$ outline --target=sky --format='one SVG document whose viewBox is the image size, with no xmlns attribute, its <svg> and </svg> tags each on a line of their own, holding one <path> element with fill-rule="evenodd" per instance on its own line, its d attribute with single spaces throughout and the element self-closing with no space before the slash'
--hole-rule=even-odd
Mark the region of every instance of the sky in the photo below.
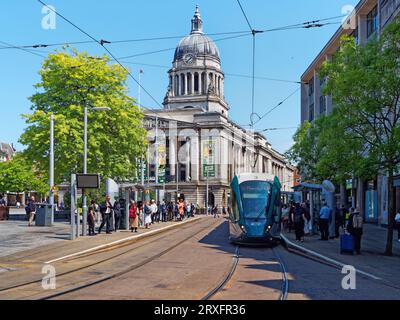
<svg viewBox="0 0 400 320">
<path fill-rule="evenodd" d="M 180 38 L 190 33 L 191 23 L 196 4 L 200 7 L 205 33 L 247 31 L 249 27 L 236 0 L 150 0 L 146 1 L 130 0 L 48 0 L 47 4 L 54 6 L 57 11 L 97 39 L 103 39 L 111 41 L 160 37 L 179 37 L 175 39 L 114 44 L 107 46 L 116 57 L 121 57 L 176 47 Z M 302 74 L 331 37 L 340 25 L 341 18 L 330 20 L 337 23 L 320 28 L 310 29 L 298 29 L 272 32 L 257 35 L 256 56 L 256 76 L 293 81 L 299 81 Z M 26 125 L 21 115 L 31 112 L 28 97 L 35 93 L 34 85 L 40 81 L 38 74 L 44 58 L 16 49 L 0 49 L 0 142 L 14 143 L 18 151 L 24 147 L 17 142 Z M 0 5 L 1 18 L 0 27 L 0 47 L 7 43 L 18 46 L 91 40 L 61 18 L 57 18 L 55 29 L 47 30 L 42 27 L 43 7 L 37 0 L 1 0 Z M 358 4 L 358 0 L 240 0 L 253 29 L 269 29 L 342 15 L 344 7 Z M 247 76 L 252 75 L 252 36 L 240 38 L 216 42 L 221 53 L 222 69 L 226 73 L 225 86 L 225 97 L 230 106 L 230 119 L 242 125 L 248 125 L 250 121 L 252 93 L 252 78 L 232 76 L 236 74 Z M 256 125 L 256 129 L 261 130 L 272 128 L 292 128 L 278 131 L 267 131 L 265 135 L 277 151 L 284 152 L 290 148 L 293 143 L 292 137 L 300 123 L 300 93 L 299 91 Z M 142 84 L 161 105 L 168 86 L 167 70 L 172 64 L 174 49 L 160 53 L 140 56 L 123 60 L 134 76 L 138 76 L 139 70 L 143 68 Z M 262 115 L 275 106 L 299 88 L 299 84 L 288 82 L 256 80 L 255 91 L 255 112 Z M 97 43 L 74 45 L 79 50 L 99 55 L 105 52 Z M 150 108 L 158 108 L 154 101 L 142 91 L 142 104 Z M 131 97 L 137 98 L 138 85 L 130 78 L 128 82 Z M 57 48 L 36 49 L 37 54 L 46 55 Z M 214 40 L 227 36 L 213 36 Z"/>
</svg>

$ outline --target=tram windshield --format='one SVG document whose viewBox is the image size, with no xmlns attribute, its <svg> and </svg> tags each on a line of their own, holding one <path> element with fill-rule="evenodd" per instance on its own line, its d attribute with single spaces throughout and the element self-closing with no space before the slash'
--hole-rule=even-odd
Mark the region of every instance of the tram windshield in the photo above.
<svg viewBox="0 0 400 320">
<path fill-rule="evenodd" d="M 244 214 L 245 218 L 266 218 L 265 210 L 267 206 L 269 197 L 270 196 L 271 186 L 269 182 L 263 181 L 248 181 L 244 182 L 240 185 L 240 189 L 243 207 Z"/>
</svg>

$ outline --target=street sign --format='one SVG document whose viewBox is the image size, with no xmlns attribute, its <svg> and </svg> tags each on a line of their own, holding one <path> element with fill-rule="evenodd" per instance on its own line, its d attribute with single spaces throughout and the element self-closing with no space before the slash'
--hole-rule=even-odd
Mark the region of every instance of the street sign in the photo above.
<svg viewBox="0 0 400 320">
<path fill-rule="evenodd" d="M 99 174 L 78 174 L 76 175 L 77 187 L 79 189 L 99 189 L 100 187 L 100 178 Z"/>
<path fill-rule="evenodd" d="M 215 165 L 211 165 L 205 164 L 203 166 L 203 173 L 204 177 L 213 178 L 215 178 L 216 174 L 215 169 Z"/>
</svg>

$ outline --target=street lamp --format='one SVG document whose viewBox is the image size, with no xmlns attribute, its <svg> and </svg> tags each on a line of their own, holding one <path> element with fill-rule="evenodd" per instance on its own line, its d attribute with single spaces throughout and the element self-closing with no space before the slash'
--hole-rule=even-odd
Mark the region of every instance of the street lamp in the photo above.
<svg viewBox="0 0 400 320">
<path fill-rule="evenodd" d="M 84 111 L 84 167 L 83 174 L 87 174 L 87 135 L 88 113 L 89 109 L 86 105 Z M 82 235 L 85 236 L 87 235 L 87 198 L 85 194 L 85 191 L 83 190 L 82 200 L 83 208 Z M 90 111 L 111 111 L 111 107 L 92 107 L 91 106 Z"/>
</svg>

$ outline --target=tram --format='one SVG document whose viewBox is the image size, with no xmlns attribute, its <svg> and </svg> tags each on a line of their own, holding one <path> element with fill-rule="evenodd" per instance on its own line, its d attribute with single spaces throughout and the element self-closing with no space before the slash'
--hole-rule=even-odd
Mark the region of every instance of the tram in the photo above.
<svg viewBox="0 0 400 320">
<path fill-rule="evenodd" d="M 230 242 L 237 244 L 260 245 L 277 245 L 280 241 L 280 223 L 282 211 L 281 208 L 281 183 L 277 177 L 266 174 L 242 174 L 235 176 L 231 184 L 231 193 L 229 210 L 230 230 Z"/>
</svg>

